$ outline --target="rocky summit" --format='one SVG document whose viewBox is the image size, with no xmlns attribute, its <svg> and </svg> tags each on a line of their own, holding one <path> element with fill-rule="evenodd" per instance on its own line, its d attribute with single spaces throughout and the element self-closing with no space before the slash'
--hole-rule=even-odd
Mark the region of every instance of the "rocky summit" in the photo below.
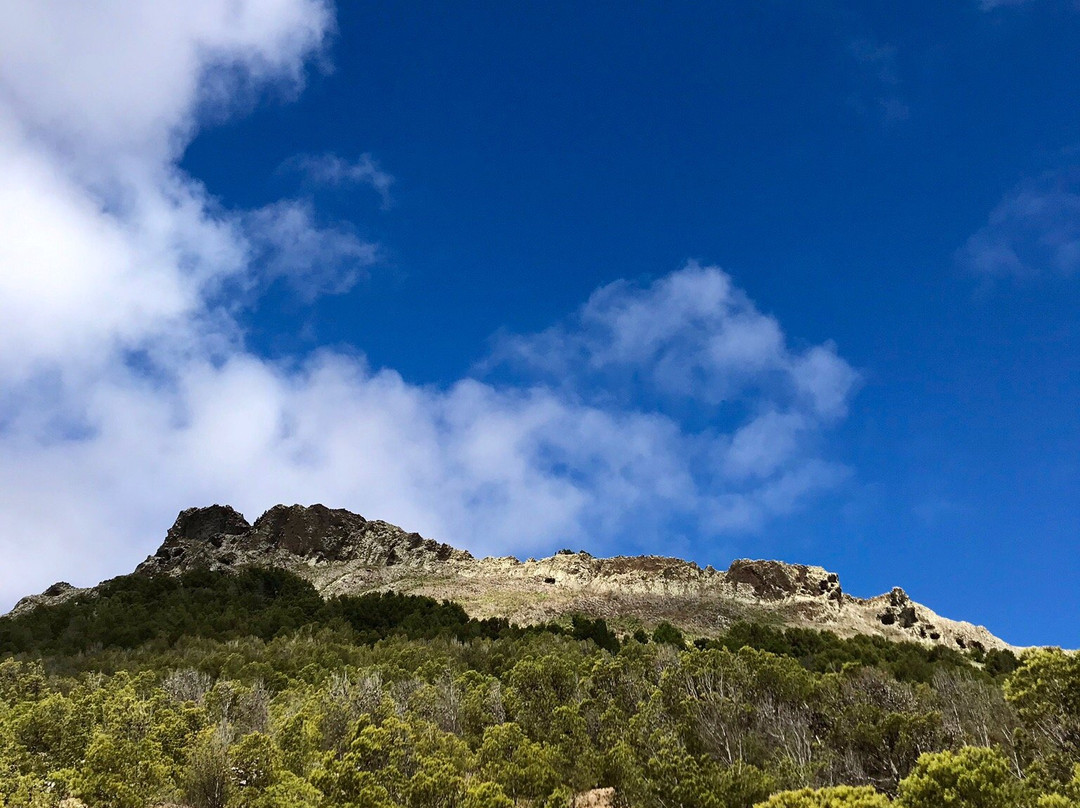
<svg viewBox="0 0 1080 808">
<path fill-rule="evenodd" d="M 511 556 L 482 558 L 384 522 L 326 506 L 275 505 L 252 524 L 230 506 L 215 505 L 181 511 L 157 552 L 137 566 L 135 575 L 174 575 L 194 569 L 228 570 L 249 566 L 284 568 L 310 581 L 325 597 L 388 590 L 457 601 L 475 618 L 504 617 L 521 624 L 544 622 L 575 612 L 605 618 L 622 629 L 649 628 L 666 619 L 692 635 L 714 635 L 738 620 L 829 630 L 843 636 L 863 634 L 963 649 L 1011 648 L 983 627 L 944 618 L 910 599 L 901 588 L 867 600 L 844 593 L 838 575 L 819 567 L 765 560 L 736 560 L 724 571 L 674 558 L 651 556 L 597 558 L 586 552 L 563 550 L 548 558 L 521 560 Z M 60 602 L 85 591 L 61 582 L 18 602 L 14 614 L 44 603 Z"/>
</svg>

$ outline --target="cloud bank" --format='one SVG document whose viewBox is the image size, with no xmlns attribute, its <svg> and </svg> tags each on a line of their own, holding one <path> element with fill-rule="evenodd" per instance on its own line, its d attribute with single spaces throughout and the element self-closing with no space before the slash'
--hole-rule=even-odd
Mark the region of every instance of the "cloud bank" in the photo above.
<svg viewBox="0 0 1080 808">
<path fill-rule="evenodd" d="M 323 502 L 383 518 L 481 552 L 525 552 L 576 543 L 600 549 L 616 540 L 663 551 L 762 526 L 843 480 L 845 469 L 824 457 L 821 436 L 844 416 L 858 376 L 830 344 L 792 347 L 777 320 L 759 311 L 721 269 L 690 264 L 645 286 L 620 281 L 597 290 L 578 312 L 539 334 L 501 336 L 473 372 L 450 386 L 418 386 L 390 369 L 369 367 L 361 355 L 327 351 L 274 363 L 244 347 L 243 310 L 232 303 L 237 290 L 249 295 L 282 278 L 307 298 L 348 289 L 379 257 L 378 247 L 360 241 L 347 226 L 319 227 L 310 201 L 273 200 L 259 210 L 226 210 L 177 164 L 198 127 L 242 111 L 267 93 L 286 96 L 301 89 L 306 64 L 321 56 L 334 25 L 328 5 L 316 0 L 188 0 L 184 4 L 121 2 L 81 5 L 45 1 L 0 10 L 0 558 L 0 609 L 62 577 L 84 585 L 126 571 L 155 546 L 180 507 L 226 501 L 253 516 L 276 502 Z M 356 163 L 313 163 L 345 181 L 390 184 L 369 158 Z"/>
</svg>

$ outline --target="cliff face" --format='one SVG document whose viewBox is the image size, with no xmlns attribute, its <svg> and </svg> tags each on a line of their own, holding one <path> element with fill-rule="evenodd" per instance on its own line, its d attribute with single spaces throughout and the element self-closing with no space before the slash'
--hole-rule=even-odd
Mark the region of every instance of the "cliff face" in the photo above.
<svg viewBox="0 0 1080 808">
<path fill-rule="evenodd" d="M 574 611 L 599 616 L 627 629 L 668 620 L 692 634 L 713 635 L 739 619 L 831 630 L 843 636 L 865 634 L 963 648 L 1009 648 L 984 628 L 943 618 L 909 598 L 901 589 L 867 600 L 844 594 L 837 575 L 820 567 L 761 560 L 735 560 L 725 572 L 673 558 L 651 556 L 596 558 L 585 552 L 562 551 L 548 558 L 523 561 L 513 557 L 476 559 L 469 553 L 383 522 L 325 506 L 274 506 L 251 524 L 232 507 L 216 505 L 182 511 L 158 551 L 136 567 L 136 575 L 178 574 L 193 569 L 229 570 L 244 566 L 281 567 L 308 579 L 325 596 L 391 590 L 454 600 L 476 617 L 502 616 L 519 623 L 542 622 Z M 15 611 L 65 599 L 80 591 L 59 583 L 44 593 L 21 600 Z"/>
</svg>

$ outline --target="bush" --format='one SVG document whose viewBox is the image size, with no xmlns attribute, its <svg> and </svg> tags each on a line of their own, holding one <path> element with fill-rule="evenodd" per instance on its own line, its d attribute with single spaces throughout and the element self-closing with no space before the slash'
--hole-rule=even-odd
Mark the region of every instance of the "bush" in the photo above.
<svg viewBox="0 0 1080 808">
<path fill-rule="evenodd" d="M 786 791 L 774 795 L 764 802 L 758 804 L 755 808 L 887 808 L 891 804 L 889 799 L 869 786 L 859 787 L 839 786 L 815 790 L 809 788 L 796 791 Z"/>
<path fill-rule="evenodd" d="M 685 647 L 685 640 L 681 631 L 676 627 L 667 621 L 663 621 L 655 629 L 652 636 L 653 641 L 660 644 L 666 644 L 675 646 L 681 649 Z"/>
<path fill-rule="evenodd" d="M 1024 792 L 1020 781 L 1010 769 L 1008 762 L 999 750 L 979 747 L 966 747 L 959 750 L 925 754 L 920 757 L 913 772 L 900 783 L 897 804 L 903 808 L 1016 808 L 1024 803 Z"/>
</svg>

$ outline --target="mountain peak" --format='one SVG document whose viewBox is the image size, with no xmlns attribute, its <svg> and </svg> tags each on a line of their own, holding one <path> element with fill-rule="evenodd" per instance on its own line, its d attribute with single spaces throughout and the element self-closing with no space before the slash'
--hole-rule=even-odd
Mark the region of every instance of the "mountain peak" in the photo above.
<svg viewBox="0 0 1080 808">
<path fill-rule="evenodd" d="M 217 569 L 244 566 L 316 567 L 345 563 L 378 569 L 402 565 L 409 567 L 428 566 L 452 559 L 473 559 L 468 553 L 422 537 L 380 520 L 368 520 L 356 513 L 319 504 L 309 505 L 274 505 L 251 524 L 238 512 L 229 506 L 216 505 L 182 510 L 157 552 L 137 567 L 138 574 L 177 573 L 196 568 Z"/>
<path fill-rule="evenodd" d="M 182 510 L 167 534 L 166 543 L 170 541 L 179 542 L 186 540 L 208 540 L 219 535 L 238 535 L 250 530 L 251 526 L 243 516 L 230 506 L 217 504 L 207 507 L 194 507 Z"/>
</svg>

